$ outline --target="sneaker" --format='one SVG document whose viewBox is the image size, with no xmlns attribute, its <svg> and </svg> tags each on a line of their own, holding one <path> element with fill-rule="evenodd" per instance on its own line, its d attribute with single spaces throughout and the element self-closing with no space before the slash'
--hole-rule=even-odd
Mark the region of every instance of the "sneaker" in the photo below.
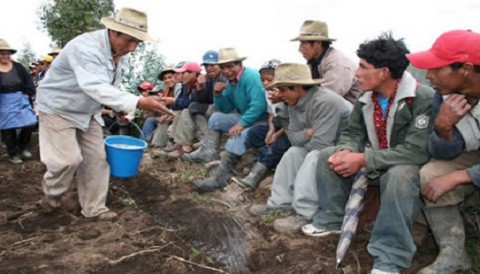
<svg viewBox="0 0 480 274">
<path fill-rule="evenodd" d="M 302 231 L 305 235 L 315 237 L 322 237 L 327 236 L 333 234 L 339 234 L 340 232 L 340 230 L 328 230 L 325 228 L 321 228 L 316 226 L 312 223 L 313 224 L 307 224 L 302 226 Z"/>
<path fill-rule="evenodd" d="M 30 152 L 26 149 L 22 151 L 22 156 L 25 158 L 31 158 L 32 156 L 31 152 Z"/>
<path fill-rule="evenodd" d="M 273 224 L 273 228 L 277 231 L 283 233 L 293 233 L 297 232 L 305 225 L 309 222 L 309 220 L 303 216 L 299 215 L 293 215 L 287 217 L 275 220 Z"/>
<path fill-rule="evenodd" d="M 20 164 L 24 162 L 19 158 L 21 157 L 15 156 L 11 157 L 9 157 L 9 161 L 14 164 Z"/>
</svg>

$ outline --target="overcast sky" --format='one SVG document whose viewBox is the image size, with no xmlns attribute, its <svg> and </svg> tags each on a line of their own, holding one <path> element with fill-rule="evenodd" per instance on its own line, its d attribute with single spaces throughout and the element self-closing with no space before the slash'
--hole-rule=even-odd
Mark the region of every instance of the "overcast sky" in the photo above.
<svg viewBox="0 0 480 274">
<path fill-rule="evenodd" d="M 367 0 L 248 0 L 241 1 L 211 0 L 157 1 L 153 0 L 114 0 L 116 9 L 123 7 L 131 7 L 147 12 L 149 19 L 149 33 L 159 41 L 158 48 L 168 64 L 186 60 L 201 62 L 202 55 L 206 50 L 227 47 L 236 47 L 241 56 L 247 56 L 246 65 L 258 68 L 263 62 L 273 58 L 279 59 L 283 62 L 305 62 L 298 50 L 298 42 L 290 42 L 299 32 L 300 27 L 304 20 L 311 19 L 324 21 L 328 23 L 330 37 L 338 40 L 332 45 L 356 60 L 355 51 L 360 43 L 366 40 L 375 38 L 382 32 L 391 30 L 395 38 L 404 38 L 407 45 L 412 52 L 428 49 L 439 35 L 447 30 L 458 29 L 470 29 L 480 32 L 480 0 L 405 0 L 401 1 Z M 18 49 L 27 41 L 31 43 L 38 56 L 49 52 L 51 42 L 47 35 L 39 30 L 37 11 L 43 0 L 8 0 L 1 3 L 8 8 L 0 17 L 0 38 L 4 38 L 14 47 Z"/>
</svg>

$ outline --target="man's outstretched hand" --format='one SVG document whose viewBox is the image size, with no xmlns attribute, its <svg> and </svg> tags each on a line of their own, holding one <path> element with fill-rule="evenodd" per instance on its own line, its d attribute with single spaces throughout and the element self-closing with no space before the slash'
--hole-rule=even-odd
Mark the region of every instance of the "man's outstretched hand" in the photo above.
<svg viewBox="0 0 480 274">
<path fill-rule="evenodd" d="M 168 114 L 173 116 L 176 114 L 166 106 L 165 102 L 161 100 L 161 97 L 155 96 L 151 96 L 145 97 L 141 96 L 137 104 L 137 108 L 156 112 L 161 113 Z"/>
</svg>

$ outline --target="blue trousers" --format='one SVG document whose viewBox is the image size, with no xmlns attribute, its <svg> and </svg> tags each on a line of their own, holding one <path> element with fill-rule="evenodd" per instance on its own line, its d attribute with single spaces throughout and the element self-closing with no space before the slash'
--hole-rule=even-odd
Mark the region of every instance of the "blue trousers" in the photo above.
<svg viewBox="0 0 480 274">
<path fill-rule="evenodd" d="M 208 130 L 215 130 L 223 132 L 228 132 L 230 128 L 237 124 L 241 118 L 241 114 L 234 112 L 228 113 L 216 112 L 209 118 L 207 126 Z M 227 152 L 233 153 L 237 155 L 243 155 L 246 150 L 245 142 L 247 138 L 248 133 L 251 128 L 252 127 L 248 127 L 243 129 L 240 135 L 234 138 L 229 138 L 226 143 L 225 147 Z M 260 121 L 256 124 L 266 124 L 268 121 Z"/>
<path fill-rule="evenodd" d="M 142 129 L 143 134 L 141 137 L 145 138 L 146 140 L 150 140 L 150 139 L 154 132 L 157 126 L 157 118 L 159 117 L 153 116 L 151 117 L 147 117 L 149 118 L 145 119 Z"/>
<path fill-rule="evenodd" d="M 259 124 L 251 127 L 248 133 L 245 145 L 247 149 L 252 148 L 257 148 L 259 153 L 258 157 L 258 161 L 264 165 L 269 169 L 275 168 L 280 161 L 284 153 L 289 149 L 291 145 L 285 133 L 277 141 L 268 146 L 265 143 L 265 138 L 269 128 L 268 124 Z"/>
</svg>

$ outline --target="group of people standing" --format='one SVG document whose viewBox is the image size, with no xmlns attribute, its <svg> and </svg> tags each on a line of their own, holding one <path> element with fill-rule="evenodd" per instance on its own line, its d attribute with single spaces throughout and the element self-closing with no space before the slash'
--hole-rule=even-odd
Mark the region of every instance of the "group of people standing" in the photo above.
<svg viewBox="0 0 480 274">
<path fill-rule="evenodd" d="M 395 40 L 389 32 L 361 44 L 357 50 L 358 66 L 344 54 L 333 47 L 326 23 L 307 19 L 301 27 L 299 35 L 291 41 L 299 41 L 299 50 L 307 60 L 306 64 L 282 63 L 278 60 L 269 60 L 258 70 L 244 66 L 244 58 L 233 48 L 206 51 L 202 64 L 208 75 L 201 75 L 201 65 L 191 61 L 160 71 L 159 78 L 166 84 L 160 96 L 138 96 L 119 90 L 118 86 L 127 65 L 127 54 L 135 50 L 138 43 L 149 40 L 146 13 L 124 7 L 112 18 L 102 18 L 105 29 L 79 35 L 68 43 L 54 62 L 38 89 L 37 98 L 39 116 L 40 158 L 48 169 L 42 181 L 46 203 L 53 207 L 61 207 L 61 199 L 76 174 L 80 204 L 84 217 L 111 220 L 117 217 L 105 206 L 110 176 L 103 145 L 101 110 L 105 105 L 117 113 L 133 113 L 138 108 L 154 112 L 145 122 L 144 137 L 170 156 L 196 162 L 206 162 L 218 158 L 222 133 L 229 135 L 219 164 L 210 177 L 195 181 L 195 186 L 202 191 L 211 191 L 225 187 L 246 150 L 253 147 L 258 148 L 259 157 L 247 177 L 235 180 L 244 187 L 256 188 L 269 171 L 275 169 L 271 195 L 265 205 L 253 205 L 249 210 L 254 216 L 280 211 L 284 213 L 274 223 L 274 228 L 282 233 L 300 231 L 309 236 L 320 237 L 339 233 L 352 184 L 361 170 L 365 171 L 369 184 L 379 186 L 381 202 L 367 249 L 374 259 L 372 273 L 398 273 L 410 267 L 416 250 L 412 235 L 412 227 L 422 207 L 441 252 L 434 263 L 422 269 L 419 273 L 450 273 L 471 268 L 471 261 L 465 250 L 465 233 L 458 205 L 480 187 L 479 155 L 480 139 L 478 103 L 480 96 L 480 34 L 466 30 L 450 31 L 440 36 L 430 50 L 411 54 L 402 40 Z M 7 59 L 14 50 L 0 40 L 0 115 L 10 99 L 29 104 L 25 96 L 33 92 L 33 83 L 24 70 Z M 421 85 L 406 69 L 410 64 L 425 70 L 432 87 Z M 6 144 L 14 142 L 7 131 L 2 130 Z M 24 149 L 19 144 L 10 146 L 15 153 Z"/>
</svg>

